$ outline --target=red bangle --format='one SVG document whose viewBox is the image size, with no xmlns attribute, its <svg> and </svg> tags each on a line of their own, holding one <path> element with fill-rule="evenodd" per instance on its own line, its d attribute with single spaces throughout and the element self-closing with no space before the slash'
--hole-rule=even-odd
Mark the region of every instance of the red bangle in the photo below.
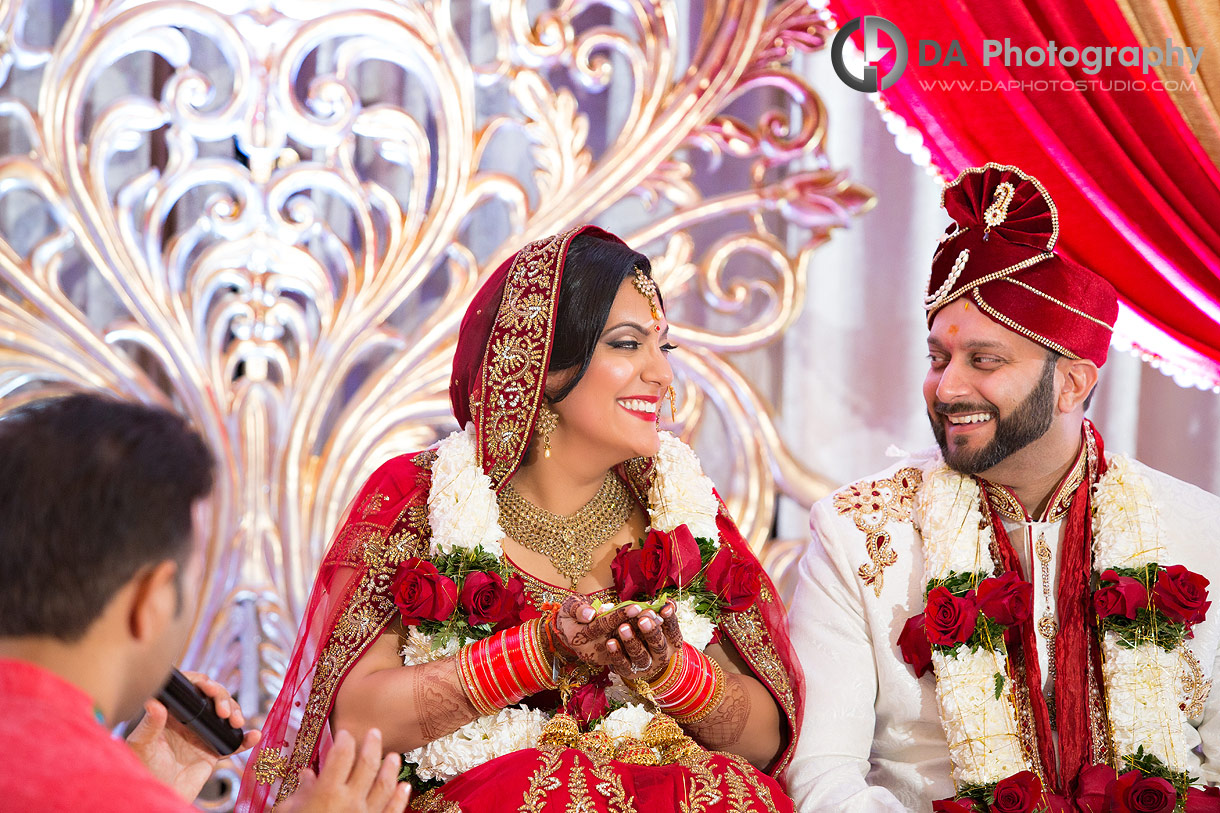
<svg viewBox="0 0 1220 813">
<path fill-rule="evenodd" d="M 704 719 L 720 702 L 723 697 L 725 678 L 723 671 L 717 662 L 685 642 L 682 649 L 662 675 L 651 685 L 657 704 L 679 722 L 690 723 Z"/>
<path fill-rule="evenodd" d="M 557 682 L 544 666 L 546 655 L 542 652 L 539 636 L 540 619 L 533 619 L 519 626 L 508 629 L 462 647 L 458 654 L 460 681 L 467 696 L 480 714 L 486 715 L 516 703 L 525 697 L 546 690 L 556 688 Z"/>
</svg>

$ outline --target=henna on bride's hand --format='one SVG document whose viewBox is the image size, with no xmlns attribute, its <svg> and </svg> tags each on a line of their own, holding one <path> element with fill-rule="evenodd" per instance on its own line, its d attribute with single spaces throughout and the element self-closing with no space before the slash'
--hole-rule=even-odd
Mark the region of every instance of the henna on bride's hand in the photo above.
<svg viewBox="0 0 1220 813">
<path fill-rule="evenodd" d="M 655 662 L 667 662 L 672 655 L 669 642 L 663 628 L 663 620 L 649 609 L 636 620 L 636 629 L 640 640 L 646 648 L 651 659 Z"/>
<path fill-rule="evenodd" d="M 480 715 L 466 696 L 452 659 L 445 659 L 416 666 L 413 696 L 419 715 L 420 732 L 426 741 L 431 742 L 454 731 Z"/>
<path fill-rule="evenodd" d="M 749 694 L 738 678 L 731 674 L 726 676 L 725 690 L 722 700 L 707 718 L 700 722 L 688 725 L 692 734 L 707 747 L 714 749 L 722 749 L 732 746 L 740 741 L 750 715 L 751 701 Z"/>
<path fill-rule="evenodd" d="M 624 655 L 629 662 L 631 671 L 637 673 L 648 670 L 652 662 L 652 657 L 649 650 L 641 639 L 636 633 L 634 625 L 625 623 L 616 628 L 616 636 Z M 606 648 L 609 648 L 609 641 Z"/>
<path fill-rule="evenodd" d="M 677 615 L 676 606 L 672 601 L 668 601 L 660 612 L 662 620 L 662 630 L 668 642 L 676 650 L 681 650 L 683 643 L 683 638 Z"/>
</svg>

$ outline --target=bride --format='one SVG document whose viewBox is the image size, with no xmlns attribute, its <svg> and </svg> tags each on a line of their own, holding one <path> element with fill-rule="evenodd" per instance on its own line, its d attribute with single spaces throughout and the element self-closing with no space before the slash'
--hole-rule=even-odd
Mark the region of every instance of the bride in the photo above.
<svg viewBox="0 0 1220 813">
<path fill-rule="evenodd" d="M 475 296 L 461 325 L 449 394 L 460 429 L 428 450 L 385 462 L 357 495 L 322 564 L 282 690 L 267 719 L 261 746 L 247 767 L 237 809 L 262 812 L 295 791 L 298 771 L 324 761 L 335 731 L 381 729 L 385 749 L 403 752 L 403 777 L 422 791 L 412 803 L 416 810 L 579 810 L 583 811 L 792 810 L 776 780 L 793 750 L 802 685 L 777 595 L 686 444 L 656 428 L 667 395 L 672 408 L 669 330 L 647 258 L 601 229 L 586 226 L 530 244 L 495 271 Z"/>
</svg>

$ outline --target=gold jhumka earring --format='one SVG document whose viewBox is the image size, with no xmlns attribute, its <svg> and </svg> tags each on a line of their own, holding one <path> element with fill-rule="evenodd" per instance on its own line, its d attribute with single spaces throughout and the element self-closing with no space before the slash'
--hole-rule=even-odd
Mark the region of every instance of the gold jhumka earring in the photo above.
<svg viewBox="0 0 1220 813">
<path fill-rule="evenodd" d="M 543 455 L 546 459 L 551 457 L 550 436 L 557 427 L 559 418 L 557 413 L 552 410 L 544 400 L 540 406 L 536 422 L 535 433 L 543 442 Z"/>
</svg>

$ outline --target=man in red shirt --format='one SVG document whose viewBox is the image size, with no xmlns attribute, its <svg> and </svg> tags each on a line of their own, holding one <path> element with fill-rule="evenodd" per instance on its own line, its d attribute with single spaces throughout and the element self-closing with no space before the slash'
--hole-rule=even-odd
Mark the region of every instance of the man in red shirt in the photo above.
<svg viewBox="0 0 1220 813">
<path fill-rule="evenodd" d="M 165 707 L 147 698 L 163 684 L 189 630 L 198 573 L 196 548 L 213 482 L 211 454 L 182 419 L 166 411 L 92 395 L 78 395 L 26 404 L 0 418 L 0 738 L 18 757 L 0 763 L 0 805 L 8 810 L 185 813 L 219 758 L 174 721 L 167 725 Z M 373 731 L 358 750 L 351 736 L 341 732 L 322 775 L 302 777 L 304 789 L 283 808 L 291 813 L 343 810 L 359 813 L 402 813 L 407 802 L 407 785 L 397 786 L 398 755 L 381 758 L 380 734 Z M 200 675 L 191 677 L 213 700 L 219 715 L 242 726 L 241 711 L 222 687 Z M 148 714 L 125 743 L 112 738 L 108 729 L 133 716 L 143 703 Z M 258 732 L 250 732 L 242 747 L 256 743 Z"/>
</svg>

